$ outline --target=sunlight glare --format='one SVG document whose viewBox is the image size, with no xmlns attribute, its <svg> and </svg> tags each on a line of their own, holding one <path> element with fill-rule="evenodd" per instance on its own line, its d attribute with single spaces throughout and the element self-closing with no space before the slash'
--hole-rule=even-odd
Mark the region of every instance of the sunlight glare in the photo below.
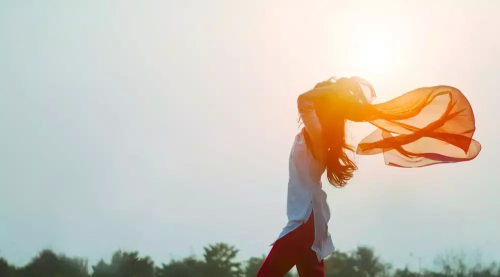
<svg viewBox="0 0 500 277">
<path fill-rule="evenodd" d="M 357 62 L 358 70 L 365 73 L 370 74 L 387 72 L 389 66 L 393 63 L 394 59 L 394 50 L 392 41 L 390 37 L 384 36 L 374 36 L 368 38 L 360 43 L 359 46 L 356 57 L 357 57 Z"/>
</svg>

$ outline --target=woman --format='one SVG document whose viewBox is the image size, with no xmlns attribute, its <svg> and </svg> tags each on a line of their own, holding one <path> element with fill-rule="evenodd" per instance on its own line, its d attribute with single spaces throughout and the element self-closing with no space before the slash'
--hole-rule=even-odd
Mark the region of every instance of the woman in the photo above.
<svg viewBox="0 0 500 277">
<path fill-rule="evenodd" d="M 375 96 L 373 88 L 367 81 L 357 77 L 333 79 L 319 83 L 311 90 L 298 96 L 298 110 L 304 126 L 295 139 L 289 159 L 289 175 L 287 206 L 288 223 L 281 233 L 259 271 L 258 277 L 282 277 L 295 265 L 300 276 L 315 277 L 324 275 L 324 259 L 335 250 L 327 226 L 331 214 L 322 188 L 321 177 L 325 171 L 330 184 L 336 187 L 344 187 L 352 177 L 357 167 L 344 150 L 354 150 L 345 141 L 345 120 L 358 121 L 368 121 L 380 128 L 364 139 L 358 146 L 357 154 L 372 154 L 383 153 L 387 164 L 400 167 L 417 167 L 440 163 L 456 162 L 470 160 L 476 157 L 480 150 L 480 144 L 472 139 L 475 128 L 474 117 L 470 105 L 460 91 L 452 87 L 442 86 L 417 89 L 388 102 L 371 106 L 371 101 Z"/>
</svg>

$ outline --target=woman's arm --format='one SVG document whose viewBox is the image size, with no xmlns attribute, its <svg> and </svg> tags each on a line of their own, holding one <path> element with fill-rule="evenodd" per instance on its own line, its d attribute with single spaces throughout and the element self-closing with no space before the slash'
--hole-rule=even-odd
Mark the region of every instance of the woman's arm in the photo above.
<svg viewBox="0 0 500 277">
<path fill-rule="evenodd" d="M 307 111 L 306 107 L 319 104 L 324 107 L 326 106 L 333 111 L 339 116 L 351 121 L 360 122 L 373 120 L 380 117 L 381 113 L 362 97 L 359 85 L 355 80 L 347 79 L 339 83 L 342 79 L 334 83 L 324 82 L 319 84 L 313 89 L 301 94 L 298 99 L 298 104 L 299 112 L 302 116 L 301 110 Z"/>
<path fill-rule="evenodd" d="M 343 94 L 338 92 L 342 92 L 344 94 L 349 92 L 349 88 L 348 86 L 339 84 L 331 83 L 324 85 L 320 85 L 323 83 L 320 83 L 314 88 L 300 95 L 299 94 L 298 102 L 299 104 L 305 102 L 312 102 L 320 98 L 329 97 L 335 96 L 336 93 L 338 95 Z"/>
<path fill-rule="evenodd" d="M 348 91 L 345 87 L 337 84 L 328 83 L 327 85 L 319 87 L 321 84 L 317 85 L 314 89 L 300 95 L 297 100 L 298 109 L 302 120 L 313 145 L 313 149 L 310 150 L 314 152 L 314 156 L 320 159 L 323 155 L 324 149 L 324 144 L 322 138 L 322 127 L 316 112 L 315 105 L 321 101 L 332 101 L 331 97 L 340 92 L 341 90 L 345 92 Z"/>
</svg>

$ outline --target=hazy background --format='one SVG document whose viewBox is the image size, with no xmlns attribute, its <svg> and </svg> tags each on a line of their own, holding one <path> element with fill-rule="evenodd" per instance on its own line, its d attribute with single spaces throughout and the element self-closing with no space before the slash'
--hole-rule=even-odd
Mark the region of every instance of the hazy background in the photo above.
<svg viewBox="0 0 500 277">
<path fill-rule="evenodd" d="M 453 248 L 472 253 L 482 252 L 483 260 L 500 259 L 500 215 L 498 161 L 500 147 L 495 142 L 499 137 L 500 1 L 248 1 L 173 1 L 29 1 L 1 0 L 0 9 L 0 255 L 15 263 L 24 264 L 43 248 L 90 258 L 90 262 L 109 257 L 116 249 L 137 250 L 159 262 L 200 253 L 205 244 L 222 241 L 238 246 L 241 260 L 266 253 L 286 223 L 286 192 L 288 177 L 288 154 L 297 130 L 296 96 L 327 77 L 359 75 L 371 81 L 381 102 L 418 87 L 444 84 L 458 87 L 469 99 L 475 111 L 477 126 L 476 139 L 483 144 L 483 152 L 473 162 L 416 169 L 401 169 L 384 166 L 382 156 L 356 157 L 360 169 L 347 187 L 339 190 L 325 185 L 332 214 L 329 226 L 335 244 L 341 251 L 368 244 L 394 265 L 416 267 L 418 261 L 408 253 L 422 257 L 422 265 L 431 266 L 434 256 Z M 355 143 L 375 128 L 366 124 L 350 124 L 350 142 Z"/>
</svg>

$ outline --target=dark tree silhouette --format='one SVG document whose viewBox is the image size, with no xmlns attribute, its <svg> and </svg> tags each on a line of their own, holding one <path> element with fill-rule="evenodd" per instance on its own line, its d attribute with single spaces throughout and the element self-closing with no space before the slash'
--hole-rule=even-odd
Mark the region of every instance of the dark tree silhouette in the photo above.
<svg viewBox="0 0 500 277">
<path fill-rule="evenodd" d="M 394 276 L 395 277 L 417 277 L 420 275 L 416 272 L 414 272 L 410 271 L 407 267 L 404 269 L 399 269 L 395 271 Z"/>
<path fill-rule="evenodd" d="M 478 258 L 474 259 L 468 259 L 467 255 L 461 252 L 459 253 L 451 253 L 440 256 L 435 260 L 435 264 L 439 266 L 441 276 L 466 277 L 487 277 L 500 276 L 500 267 L 495 263 L 489 264 L 491 265 L 485 267 L 480 264 Z M 429 275 L 434 272 L 428 272 Z"/>
<path fill-rule="evenodd" d="M 44 250 L 26 266 L 15 271 L 14 277 L 56 277 L 60 276 L 62 277 L 66 276 L 77 277 L 89 277 L 87 260 L 76 258 L 69 258 L 62 255 L 57 255 L 50 250 Z"/>
<path fill-rule="evenodd" d="M 156 277 L 202 277 L 207 276 L 203 273 L 206 265 L 205 262 L 197 260 L 193 257 L 189 257 L 181 261 L 177 261 L 173 260 L 168 264 L 162 264 L 162 267 L 156 269 Z"/>
<path fill-rule="evenodd" d="M 389 276 L 389 272 L 392 267 L 388 264 L 382 263 L 377 255 L 375 256 L 373 249 L 365 247 L 359 247 L 352 255 L 356 269 L 364 276 L 371 277 L 382 277 Z"/>
<path fill-rule="evenodd" d="M 381 277 L 390 276 L 391 265 L 380 262 L 379 258 L 375 256 L 372 249 L 365 247 L 360 247 L 355 251 L 354 251 L 349 254 L 337 251 L 333 253 L 330 257 L 325 260 L 325 276 L 332 277 Z"/>
<path fill-rule="evenodd" d="M 204 248 L 205 251 L 204 256 L 206 264 L 204 275 L 205 273 L 207 277 L 237 277 L 242 276 L 242 272 L 240 263 L 234 261 L 239 251 L 234 246 L 230 246 L 224 243 L 219 243 L 214 245 L 210 245 Z"/>
<path fill-rule="evenodd" d="M 141 258 L 137 252 L 126 252 L 118 251 L 114 253 L 109 264 L 102 260 L 92 267 L 93 273 L 89 274 L 87 260 L 79 258 L 69 258 L 63 255 L 59 255 L 49 250 L 42 251 L 26 265 L 21 267 L 12 266 L 8 261 L 0 257 L 0 277 L 154 277 L 255 277 L 266 256 L 251 258 L 242 265 L 237 260 L 238 249 L 223 242 L 205 247 L 202 259 L 191 257 L 180 260 L 172 260 L 168 264 L 164 263 L 159 267 L 155 267 L 153 262 L 148 256 Z M 484 267 L 478 262 L 474 263 L 468 262 L 463 255 L 452 254 L 436 259 L 437 271 L 423 269 L 421 273 L 412 271 L 407 268 L 391 271 L 391 266 L 381 261 L 371 248 L 359 247 L 355 250 L 350 252 L 336 251 L 325 260 L 325 277 L 332 277 L 484 277 L 500 277 L 500 267 L 496 262 Z M 288 273 L 285 277 L 292 277 L 294 274 Z"/>
<path fill-rule="evenodd" d="M 0 259 L 0 277 L 6 276 L 7 277 L 14 276 L 15 271 L 15 267 L 9 265 L 7 261 L 5 259 L 1 258 Z"/>
<path fill-rule="evenodd" d="M 153 261 L 148 257 L 143 258 L 139 258 L 138 252 L 126 252 L 118 251 L 114 253 L 114 254 L 109 265 L 101 260 L 97 265 L 93 267 L 93 271 L 92 277 L 155 277 L 155 269 Z"/>
<path fill-rule="evenodd" d="M 261 258 L 253 257 L 248 260 L 245 269 L 245 277 L 255 277 L 257 274 L 265 258 L 265 256 L 264 256 Z"/>
</svg>

